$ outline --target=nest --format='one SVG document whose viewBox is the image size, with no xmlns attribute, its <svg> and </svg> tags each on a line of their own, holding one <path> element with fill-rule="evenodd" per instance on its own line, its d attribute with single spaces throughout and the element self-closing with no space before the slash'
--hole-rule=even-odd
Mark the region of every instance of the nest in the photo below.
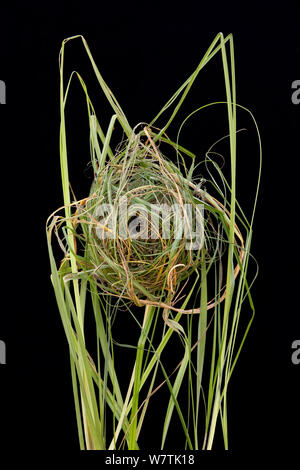
<svg viewBox="0 0 300 470">
<path fill-rule="evenodd" d="M 84 269 L 89 270 L 100 289 L 106 293 L 127 299 L 140 306 L 143 300 L 154 301 L 173 298 L 180 284 L 192 274 L 199 265 L 204 241 L 204 231 L 203 204 L 188 180 L 184 177 L 179 168 L 162 154 L 152 138 L 149 128 L 145 128 L 138 134 L 133 133 L 132 139 L 124 144 L 115 156 L 97 171 L 89 197 L 77 207 L 76 225 L 79 221 L 84 229 L 79 239 L 84 243 Z"/>
</svg>

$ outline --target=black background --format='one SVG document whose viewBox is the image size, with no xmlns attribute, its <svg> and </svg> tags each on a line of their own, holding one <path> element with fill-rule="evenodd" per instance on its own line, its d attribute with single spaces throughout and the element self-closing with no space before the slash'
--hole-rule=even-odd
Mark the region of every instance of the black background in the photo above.
<svg viewBox="0 0 300 470">
<path fill-rule="evenodd" d="M 0 368 L 1 447 L 16 449 L 23 446 L 30 450 L 43 449 L 47 452 L 75 451 L 78 447 L 69 369 L 68 351 L 49 279 L 49 268 L 44 226 L 47 216 L 62 204 L 59 161 L 59 82 L 58 55 L 62 39 L 80 33 L 86 38 L 98 67 L 126 113 L 131 126 L 141 121 L 149 122 L 172 94 L 192 72 L 218 32 L 234 34 L 238 102 L 252 111 L 260 129 L 263 147 L 263 175 L 256 217 L 252 252 L 259 264 L 259 277 L 253 289 L 256 316 L 230 385 L 230 446 L 233 452 L 251 454 L 281 450 L 288 454 L 296 450 L 299 439 L 300 412 L 299 393 L 299 367 L 291 363 L 291 343 L 300 337 L 298 287 L 299 149 L 299 127 L 300 107 L 291 102 L 291 83 L 300 77 L 299 5 L 285 2 L 283 7 L 248 4 L 193 2 L 174 3 L 149 1 L 145 2 L 103 2 L 39 3 L 27 2 L 1 6 L 0 79 L 5 81 L 7 89 L 7 104 L 1 107 L 1 239 L 2 303 L 0 325 L 0 338 L 7 344 L 7 364 Z M 88 160 L 88 134 L 84 95 L 74 80 L 67 117 L 75 139 L 69 144 L 71 180 L 78 197 L 86 195 L 90 182 L 86 166 Z M 241 117 L 240 125 L 249 128 L 241 140 L 238 164 L 238 198 L 244 208 L 251 202 L 258 165 L 257 144 L 250 120 Z M 85 80 L 99 119 L 106 128 L 111 114 L 100 91 L 81 42 L 77 40 L 66 45 L 66 71 L 78 70 Z M 186 109 L 191 111 L 201 104 L 226 97 L 221 85 L 221 60 L 219 55 L 200 75 L 193 87 Z M 194 151 L 202 155 L 209 146 L 226 133 L 226 121 L 218 121 L 215 115 L 208 113 L 195 120 L 194 133 L 186 134 Z"/>
</svg>

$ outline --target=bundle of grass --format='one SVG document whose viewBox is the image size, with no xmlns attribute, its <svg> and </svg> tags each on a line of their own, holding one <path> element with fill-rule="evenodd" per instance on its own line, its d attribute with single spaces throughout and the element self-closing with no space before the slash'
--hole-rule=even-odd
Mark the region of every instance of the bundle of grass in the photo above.
<svg viewBox="0 0 300 470">
<path fill-rule="evenodd" d="M 224 38 L 221 32 L 213 41 L 197 68 L 150 123 L 131 128 L 122 109 L 100 74 L 85 40 L 81 37 L 101 87 L 114 111 L 106 134 L 102 131 L 82 77 L 77 74 L 86 96 L 90 128 L 91 156 L 94 178 L 89 195 L 80 201 L 72 200 L 69 181 L 65 121 L 65 107 L 72 74 L 66 91 L 63 84 L 64 45 L 71 37 L 63 42 L 60 57 L 61 83 L 61 124 L 60 145 L 61 169 L 64 199 L 64 215 L 54 212 L 47 221 L 47 237 L 51 268 L 51 278 L 70 351 L 72 380 L 80 449 L 136 449 L 150 398 L 166 383 L 171 396 L 166 407 L 161 444 L 164 448 L 172 416 L 175 409 L 181 422 L 185 447 L 192 449 L 212 449 L 218 418 L 221 422 L 225 448 L 228 449 L 227 412 L 227 394 L 228 384 L 254 316 L 254 307 L 250 292 L 251 284 L 247 278 L 254 215 L 260 178 L 260 165 L 251 221 L 247 219 L 236 201 L 236 109 L 233 46 L 232 35 Z M 177 142 L 172 142 L 166 133 L 198 74 L 219 50 L 222 54 L 227 101 L 208 104 L 194 111 L 218 104 L 226 105 L 228 111 L 231 182 L 227 182 L 218 166 L 206 155 L 221 179 L 221 185 L 208 173 L 214 194 L 205 190 L 193 176 L 196 156 Z M 122 393 L 114 362 L 113 315 L 122 301 L 141 329 L 136 346 L 136 356 L 125 398 Z M 161 356 L 175 331 L 179 336 L 184 352 L 176 368 L 170 373 L 162 363 Z M 90 296 L 96 327 L 97 351 L 96 361 L 91 356 L 86 345 L 85 320 L 88 313 L 86 298 Z M 186 374 L 189 382 L 188 403 L 189 414 L 185 419 L 178 398 L 180 389 Z M 127 137 L 114 153 L 109 145 L 116 120 Z M 242 303 L 248 298 L 252 314 L 243 333 L 238 335 Z M 52 247 L 53 232 L 65 254 L 58 268 Z M 154 126 L 157 119 L 177 101 L 177 104 L 165 126 L 160 129 Z M 162 308 L 161 339 L 156 345 L 157 314 Z M 113 434 L 109 445 L 105 428 L 109 415 L 112 419 Z M 131 311 L 132 304 L 145 313 L 142 322 Z M 208 376 L 204 384 L 203 373 L 205 356 L 208 360 Z M 206 341 L 206 334 L 210 325 L 213 331 L 209 346 Z M 163 373 L 164 383 L 156 384 L 158 369 Z M 231 66 L 229 70 L 226 47 L 229 41 Z M 188 320 L 185 329 L 180 322 L 182 315 Z M 168 156 L 175 151 L 177 164 Z M 256 123 L 252 115 L 257 130 L 261 157 L 260 139 Z M 145 394 L 144 389 L 147 382 L 149 386 Z M 175 380 L 170 379 L 176 373 Z"/>
</svg>

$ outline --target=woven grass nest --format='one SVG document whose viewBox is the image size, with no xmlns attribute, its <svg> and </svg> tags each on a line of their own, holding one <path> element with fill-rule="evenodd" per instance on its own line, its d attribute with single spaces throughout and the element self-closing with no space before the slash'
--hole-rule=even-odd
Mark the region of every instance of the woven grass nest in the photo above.
<svg viewBox="0 0 300 470">
<path fill-rule="evenodd" d="M 130 300 L 139 306 L 164 299 L 172 300 L 181 283 L 188 278 L 199 265 L 202 248 L 205 242 L 204 233 L 203 203 L 200 196 L 195 194 L 194 185 L 187 180 L 176 165 L 161 154 L 158 144 L 152 139 L 150 129 L 146 126 L 142 131 L 136 134 L 119 149 L 114 158 L 108 161 L 96 174 L 91 189 L 89 197 L 77 205 L 77 214 L 76 225 L 80 222 L 85 229 L 78 238 L 84 245 L 85 254 L 82 263 L 85 270 L 89 270 L 96 281 L 99 288 L 108 294 Z"/>
</svg>

